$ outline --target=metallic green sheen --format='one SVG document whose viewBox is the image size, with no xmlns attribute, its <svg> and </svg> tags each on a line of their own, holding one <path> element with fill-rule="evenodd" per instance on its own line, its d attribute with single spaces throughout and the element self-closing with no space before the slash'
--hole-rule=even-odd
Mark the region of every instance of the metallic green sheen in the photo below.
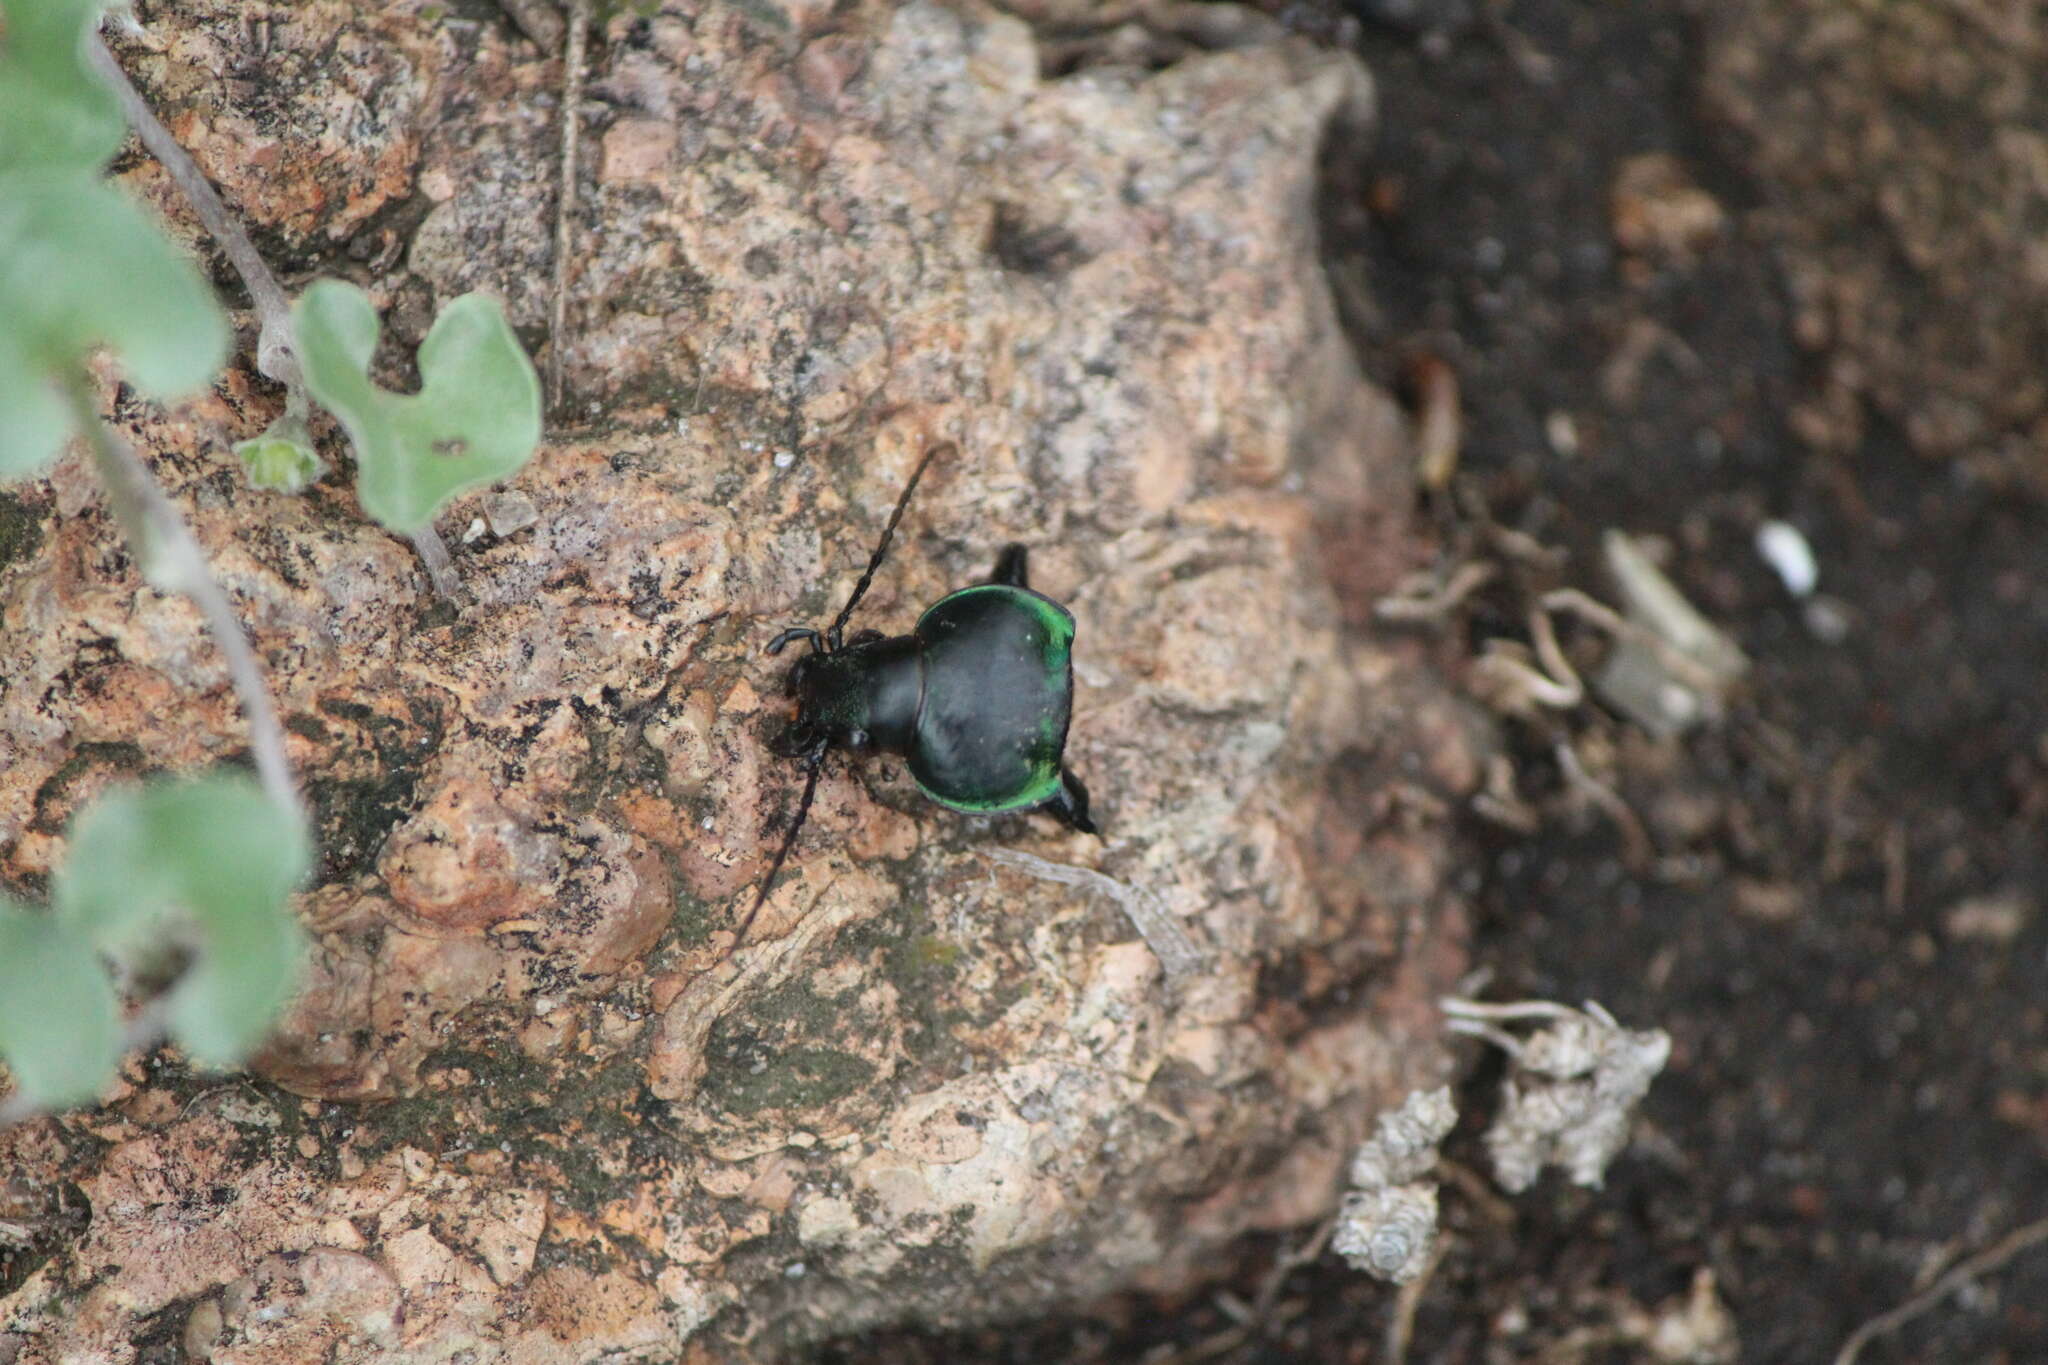
<svg viewBox="0 0 2048 1365">
<path fill-rule="evenodd" d="M 1071 712 L 1073 618 L 1061 604 L 1028 589 L 1007 584 L 984 584 L 958 590 L 937 602 L 922 615 L 914 633 L 922 646 L 923 694 L 907 766 L 922 791 L 941 805 L 969 813 L 992 813 L 1033 808 L 1051 799 L 1061 788 L 1061 760 Z"/>
</svg>

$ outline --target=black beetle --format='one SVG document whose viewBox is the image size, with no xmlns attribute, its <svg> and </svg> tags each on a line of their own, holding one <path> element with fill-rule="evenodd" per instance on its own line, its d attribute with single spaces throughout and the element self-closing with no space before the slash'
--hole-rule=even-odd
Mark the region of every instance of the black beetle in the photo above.
<svg viewBox="0 0 2048 1365">
<path fill-rule="evenodd" d="M 797 716 L 770 745 L 778 755 L 802 759 L 808 776 L 793 822 L 735 939 L 742 943 L 807 818 L 826 753 L 832 748 L 899 754 L 922 792 L 941 805 L 977 815 L 1042 809 L 1077 831 L 1094 834 L 1086 787 L 1062 761 L 1071 712 L 1073 618 L 1062 605 L 1028 588 L 1025 546 L 1013 544 L 1001 552 L 989 582 L 955 590 L 925 610 L 911 634 L 892 637 L 867 629 L 845 641 L 843 629 L 886 556 L 891 540 L 925 469 L 937 454 L 957 448 L 949 441 L 928 448 L 913 471 L 846 606 L 825 632 L 803 626 L 783 630 L 766 647 L 772 656 L 799 639 L 812 648 L 790 668 L 784 690 L 798 702 Z"/>
</svg>

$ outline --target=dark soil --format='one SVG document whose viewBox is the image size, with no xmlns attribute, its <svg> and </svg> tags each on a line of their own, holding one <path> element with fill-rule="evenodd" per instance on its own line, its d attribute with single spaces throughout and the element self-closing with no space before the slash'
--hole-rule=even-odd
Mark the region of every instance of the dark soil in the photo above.
<svg viewBox="0 0 2048 1365">
<path fill-rule="evenodd" d="M 1797 207 L 1701 94 L 1710 13 L 1670 0 L 1523 0 L 1482 24 L 1476 2 L 1367 0 L 1365 24 L 1296 9 L 1284 19 L 1359 47 L 1381 88 L 1381 132 L 1374 148 L 1333 148 L 1325 252 L 1369 371 L 1392 386 L 1419 354 L 1446 360 L 1459 378 L 1465 427 L 1461 476 L 1500 521 L 1570 555 L 1558 578 L 1607 598 L 1597 540 L 1607 527 L 1664 540 L 1674 581 L 1751 656 L 1753 673 L 1724 723 L 1664 745 L 1589 705 L 1565 730 L 1644 821 L 1657 857 L 1634 867 L 1614 826 L 1568 802 L 1545 741 L 1511 732 L 1521 790 L 1546 816 L 1533 837 L 1472 825 L 1485 917 L 1474 960 L 1492 969 L 1488 998 L 1596 999 L 1632 1025 L 1667 1028 L 1676 1045 L 1632 1145 L 1597 1193 L 1547 1181 L 1513 1201 L 1486 1193 L 1478 1134 L 1498 1076 L 1482 1061 L 1465 1084 L 1444 1201 L 1451 1236 L 1416 1308 L 1410 1362 L 1656 1360 L 1623 1329 L 1631 1312 L 1671 1302 L 1706 1268 L 1739 1328 L 1742 1361 L 1828 1361 L 1856 1327 L 2048 1209 L 2048 511 L 2037 494 L 1983 478 L 1969 459 L 1926 459 L 1879 413 L 1858 420 L 1853 446 L 1794 432 L 1834 356 L 1794 344 L 1792 300 L 1772 226 Z M 828 1348 L 830 1362 L 1384 1361 L 1396 1294 L 1326 1258 L 1291 1273 L 1258 1331 L 1238 1332 L 1229 1305 L 1253 1300 L 1288 1243 L 1257 1237 L 1214 1293 L 1181 1304 L 1121 1297 L 1078 1319 L 955 1338 L 889 1335 Z M 2048 1246 L 2037 1246 L 1864 1351 L 1863 1361 L 2048 1361 Z M 1629 254 L 1617 245 L 1609 196 L 1625 158 L 1666 152 L 1727 212 L 1726 227 L 1694 252 Z M 1832 631 L 1786 589 L 1753 547 L 1766 518 L 1791 521 L 1815 548 Z M 1520 630 L 1519 600 L 1498 588 L 1478 597 L 1444 651 L 1450 669 L 1484 637 Z M 1430 507 L 1451 549 L 1467 514 Z M 1410 12 L 1460 21 L 1433 36 L 1403 20 Z M 1898 262 L 1900 297 L 1914 298 L 1911 266 Z M 1555 441 L 1566 413 L 1577 443 Z"/>
</svg>

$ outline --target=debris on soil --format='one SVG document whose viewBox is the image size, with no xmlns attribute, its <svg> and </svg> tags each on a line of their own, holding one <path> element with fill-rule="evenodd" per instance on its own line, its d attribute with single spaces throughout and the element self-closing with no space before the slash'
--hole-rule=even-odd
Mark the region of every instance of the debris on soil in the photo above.
<svg viewBox="0 0 2048 1365">
<path fill-rule="evenodd" d="M 1726 696 L 1749 669 L 1749 662 L 1738 646 L 1694 608 L 1633 537 L 1612 528 L 1601 539 L 1606 564 L 1623 600 L 1625 619 L 1638 631 L 1621 635 L 1594 685 L 1604 700 L 1653 735 L 1665 738 L 1724 715 Z"/>
<path fill-rule="evenodd" d="M 1407 368 L 1407 381 L 1416 407 L 1415 428 L 1417 483 L 1426 490 L 1440 491 L 1447 487 L 1456 473 L 1463 435 L 1457 374 L 1445 359 L 1432 353 L 1418 356 Z"/>
<path fill-rule="evenodd" d="M 1812 594 L 1818 584 L 1818 566 L 1811 546 L 1802 532 L 1789 523 L 1781 520 L 1769 520 L 1759 526 L 1755 535 L 1755 545 L 1759 554 L 1777 574 L 1793 597 L 1804 598 Z"/>
<path fill-rule="evenodd" d="M 1482 1038 L 1507 1051 L 1512 1066 L 1503 1084 L 1504 1104 L 1485 1137 L 1498 1184 L 1513 1194 L 1530 1188 L 1547 1165 L 1563 1168 L 1574 1183 L 1595 1189 L 1602 1184 L 1607 1167 L 1627 1143 L 1631 1114 L 1669 1058 L 1672 1039 L 1663 1030 L 1627 1031 L 1598 1003 L 1588 1002 L 1583 1013 L 1555 1003 L 1537 1001 L 1495 1005 L 1455 998 L 1443 1002 L 1450 1030 Z M 1525 1039 L 1506 1032 L 1500 1025 L 1539 1019 L 1553 1021 Z"/>
<path fill-rule="evenodd" d="M 1897 1307 L 1866 1322 L 1851 1335 L 1834 1358 L 1833 1365 L 1854 1365 L 1865 1346 L 1875 1339 L 1891 1333 L 1937 1306 L 1948 1296 L 1975 1282 L 1979 1277 L 1997 1271 L 2021 1253 L 2048 1240 L 2048 1219 L 2041 1219 L 2017 1229 L 1986 1249 L 1954 1266 L 1932 1284 Z"/>
<path fill-rule="evenodd" d="M 1649 152 L 1625 159 L 1616 174 L 1610 202 L 1612 232 L 1623 251 L 1659 257 L 1681 264 L 1692 261 L 1722 235 L 1728 214 L 1713 196 L 1693 183 L 1679 159 L 1663 152 Z"/>
<path fill-rule="evenodd" d="M 1438 1227 L 1438 1194 L 1435 1182 L 1422 1179 L 1438 1160 L 1438 1148 L 1458 1118 L 1448 1086 L 1430 1091 L 1413 1091 L 1399 1108 L 1381 1118 L 1374 1136 L 1359 1148 L 1349 1172 L 1354 1191 L 1346 1196 L 1339 1214 L 1331 1247 L 1359 1270 L 1396 1284 L 1419 1278 L 1430 1260 Z"/>
</svg>

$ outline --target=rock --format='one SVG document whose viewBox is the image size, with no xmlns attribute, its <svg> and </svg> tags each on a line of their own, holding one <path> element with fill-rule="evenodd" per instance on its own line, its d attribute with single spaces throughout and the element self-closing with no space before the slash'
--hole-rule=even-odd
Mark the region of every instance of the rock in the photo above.
<svg viewBox="0 0 2048 1365">
<path fill-rule="evenodd" d="M 977 6 L 723 7 L 670 2 L 644 18 L 629 6 L 594 48 L 565 359 L 572 413 L 511 487 L 533 520 L 456 547 L 464 601 L 434 601 L 409 547 L 365 521 L 339 479 L 292 499 L 242 488 L 223 443 L 262 429 L 280 400 L 241 363 L 187 410 L 120 416 L 200 535 L 265 660 L 319 824 L 322 867 L 299 907 L 318 940 L 304 990 L 255 1068 L 271 1126 L 233 1124 L 175 1056 L 135 1073 L 125 1117 L 84 1113 L 0 1133 L 0 1162 L 48 1197 L 75 1184 L 94 1213 L 0 1309 L 26 1360 L 132 1361 L 145 1317 L 212 1302 L 190 1333 L 217 1360 L 258 1358 L 257 1317 L 303 1357 L 351 1361 L 749 1358 L 889 1320 L 960 1323 L 1088 1300 L 1122 1284 L 1194 1285 L 1232 1237 L 1321 1217 L 1378 1110 L 1448 1074 L 1435 1000 L 1465 968 L 1448 818 L 1480 773 L 1481 724 L 1430 679 L 1412 645 L 1366 634 L 1371 604 L 1412 561 L 1401 419 L 1361 377 L 1325 292 L 1312 215 L 1318 148 L 1364 126 L 1371 87 L 1352 60 L 1285 40 L 1046 79 L 1024 22 Z M 151 44 L 217 54 L 165 73 L 123 50 L 173 125 L 295 150 L 225 186 L 243 214 L 304 251 L 348 231 L 397 234 L 365 276 L 404 344 L 458 291 L 490 288 L 544 345 L 559 69 L 507 26 L 436 6 L 308 6 L 250 25 L 230 0 L 151 11 Z M 1093 789 L 1104 839 L 1065 834 L 1043 818 L 969 819 L 923 801 L 891 761 L 831 763 L 807 831 L 743 949 L 731 937 L 801 782 L 764 744 L 787 710 L 765 640 L 783 624 L 824 623 L 849 591 L 914 460 L 941 439 L 961 453 L 933 466 L 854 625 L 897 631 L 1015 540 L 1080 624 L 1071 760 Z M 195 615 L 138 586 L 78 459 L 9 494 L 35 524 L 0 570 L 0 876 L 19 883 L 62 857 L 62 816 L 107 783 L 237 755 L 243 723 Z M 1208 970 L 1174 989 L 1109 898 L 983 856 L 1007 844 L 1144 887 L 1210 957 Z M 257 81 L 266 41 L 294 52 L 292 80 Z M 486 515 L 488 492 L 450 509 L 452 528 Z M 375 135 L 328 137 L 340 109 Z"/>
</svg>

